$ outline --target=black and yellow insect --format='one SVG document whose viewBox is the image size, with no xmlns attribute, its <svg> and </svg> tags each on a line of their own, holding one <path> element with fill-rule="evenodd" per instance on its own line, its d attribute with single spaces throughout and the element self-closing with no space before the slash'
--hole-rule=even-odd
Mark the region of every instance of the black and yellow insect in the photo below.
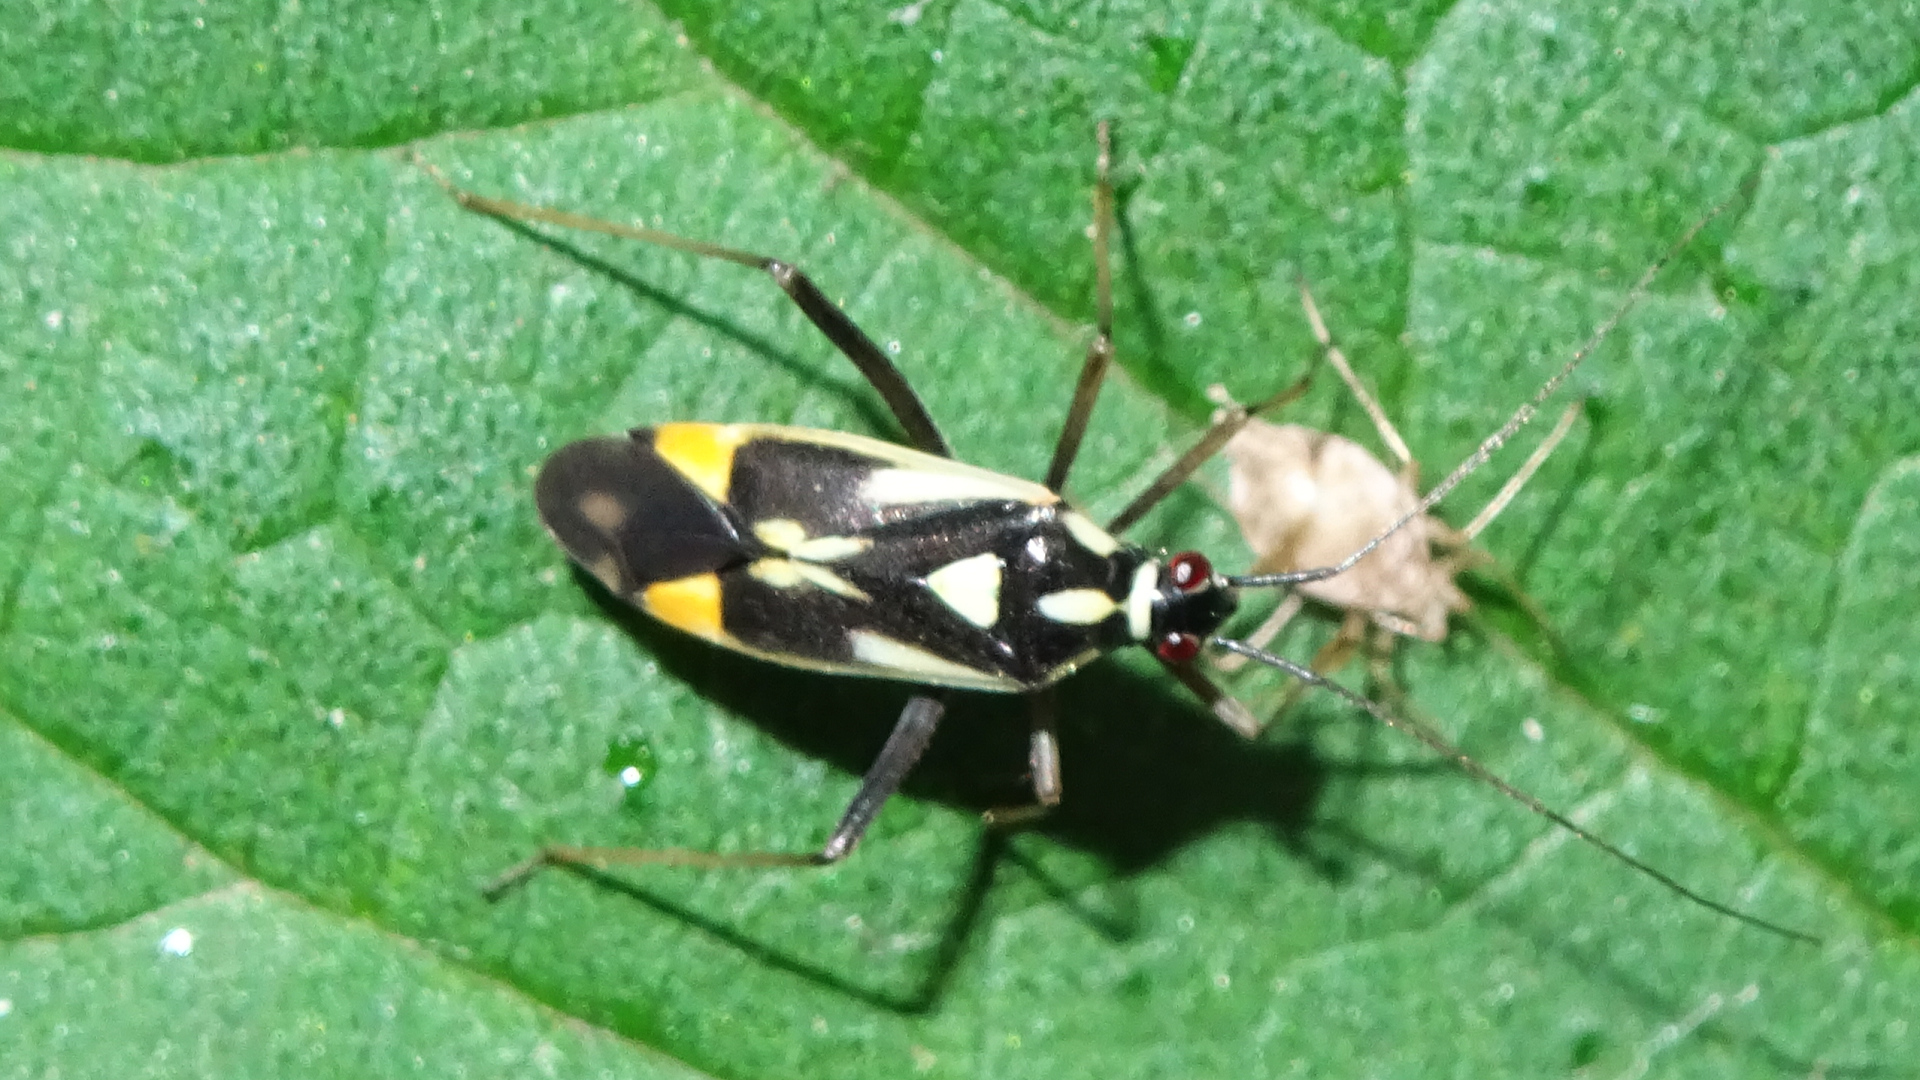
<svg viewBox="0 0 1920 1080">
<path fill-rule="evenodd" d="M 675 236 L 477 196 L 441 181 L 463 206 L 494 216 L 599 231 L 766 271 L 878 391 L 914 447 L 841 432 L 752 423 L 666 423 L 568 444 L 549 457 L 534 486 L 539 516 L 570 558 L 612 592 L 677 630 L 773 663 L 829 673 L 896 679 L 925 686 L 1024 694 L 1034 705 L 1029 760 L 1036 811 L 1058 804 L 1063 792 L 1050 695 L 1054 685 L 1101 655 L 1129 645 L 1144 645 L 1226 723 L 1251 738 L 1260 728 L 1248 711 L 1223 694 L 1191 663 L 1205 644 L 1238 653 L 1340 694 L 1388 724 L 1408 731 L 1476 777 L 1684 896 L 1724 913 L 1777 928 L 1694 893 L 1503 781 L 1426 726 L 1410 722 L 1290 661 L 1218 634 L 1241 589 L 1287 587 L 1338 575 L 1428 509 L 1512 435 L 1587 355 L 1585 347 L 1494 435 L 1392 527 L 1332 566 L 1277 574 L 1225 576 L 1196 551 L 1163 556 L 1117 538 L 1225 444 L 1252 416 L 1290 401 L 1306 389 L 1306 377 L 1256 406 L 1225 411 L 1193 446 L 1110 523 L 1098 525 L 1060 496 L 1112 356 L 1108 241 L 1112 212 L 1107 129 L 1101 125 L 1095 203 L 1098 324 L 1043 483 L 1027 481 L 956 462 L 924 405 L 886 355 L 796 267 L 779 260 Z M 828 841 L 817 851 L 744 853 L 552 847 L 501 878 L 495 892 L 545 864 L 825 865 L 847 856 L 924 750 L 945 709 L 940 692 L 914 694 Z"/>
<path fill-rule="evenodd" d="M 1021 693 L 1043 690 L 1105 653 L 1130 643 L 1152 643 L 1164 653 L 1212 632 L 1234 608 L 1231 592 L 1190 553 L 1166 563 L 1117 540 L 1046 487 L 870 438 L 836 432 L 757 424 L 673 423 L 568 445 L 549 458 L 535 486 L 541 518 L 568 553 L 612 591 L 677 629 L 747 654 L 793 667 L 969 689 Z"/>
</svg>

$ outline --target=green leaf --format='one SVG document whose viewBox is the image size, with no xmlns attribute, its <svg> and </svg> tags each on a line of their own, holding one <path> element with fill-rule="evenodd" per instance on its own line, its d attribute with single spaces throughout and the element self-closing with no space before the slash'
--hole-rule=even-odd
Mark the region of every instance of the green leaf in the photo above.
<svg viewBox="0 0 1920 1080">
<path fill-rule="evenodd" d="M 1920 24 L 1903 5 L 1574 5 L 1006 6 L 928 1 L 903 5 L 525 5 L 405 12 L 359 5 L 28 5 L 0 22 L 0 582 L 0 1075 L 401 1075 L 1049 1076 L 1901 1074 L 1919 1054 L 1920 791 L 1920 578 L 1920 195 Z M 1094 311 L 1088 226 L 1095 118 L 1117 133 L 1119 376 L 1104 395 L 1070 494 L 1111 514 L 1205 422 L 1211 383 L 1246 401 L 1286 385 L 1315 353 L 1293 282 L 1304 274 L 1341 343 L 1436 478 L 1528 396 L 1687 227 L 1759 175 L 1580 369 L 1589 421 L 1481 540 L 1543 615 L 1534 623 L 1491 603 L 1442 645 L 1402 644 L 1392 669 L 1407 704 L 1496 771 L 1702 891 L 1827 939 L 1797 946 L 1690 906 L 1320 694 L 1246 746 L 1137 658 L 1071 679 L 1062 702 L 1066 807 L 1031 833 L 988 836 L 977 811 L 1020 797 L 1026 716 L 1018 703 L 962 696 L 924 764 L 848 865 L 823 873 L 550 873 L 490 906 L 476 887 L 546 842 L 805 849 L 823 840 L 903 701 L 900 687 L 792 673 L 712 650 L 593 603 L 536 525 L 527 488 L 541 457 L 568 438 L 667 419 L 746 419 L 891 433 L 875 397 L 762 276 L 597 237 L 507 227 L 458 209 L 410 154 L 479 192 L 658 226 L 795 260 L 891 351 L 966 459 L 1030 477 L 1042 472 Z M 1148 520 L 1136 538 L 1245 562 L 1211 470 Z M 1372 442 L 1365 418 L 1325 379 L 1292 417 Z M 1461 522 L 1499 487 L 1516 447 L 1448 500 Z M 1239 686 L 1266 713 L 1286 688 L 1258 677 Z M 1284 639 L 1306 656 L 1326 627 Z"/>
</svg>

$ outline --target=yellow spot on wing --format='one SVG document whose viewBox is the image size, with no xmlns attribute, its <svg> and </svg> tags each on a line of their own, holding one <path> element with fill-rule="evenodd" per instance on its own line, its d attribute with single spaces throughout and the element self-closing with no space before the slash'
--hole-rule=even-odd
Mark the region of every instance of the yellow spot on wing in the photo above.
<svg viewBox="0 0 1920 1080">
<path fill-rule="evenodd" d="M 667 423 L 656 428 L 654 440 L 656 453 L 716 502 L 725 503 L 727 499 L 734 453 L 749 437 L 739 426 L 696 423 Z"/>
<path fill-rule="evenodd" d="M 616 496 L 598 490 L 585 493 L 579 498 L 579 509 L 581 516 L 604 533 L 613 533 L 625 523 L 628 513 L 626 506 Z"/>
<path fill-rule="evenodd" d="M 715 574 L 708 573 L 654 584 L 643 591 L 640 603 L 648 613 L 666 624 L 691 634 L 711 640 L 720 640 L 725 637 L 721 623 L 721 591 L 719 579 Z"/>
</svg>

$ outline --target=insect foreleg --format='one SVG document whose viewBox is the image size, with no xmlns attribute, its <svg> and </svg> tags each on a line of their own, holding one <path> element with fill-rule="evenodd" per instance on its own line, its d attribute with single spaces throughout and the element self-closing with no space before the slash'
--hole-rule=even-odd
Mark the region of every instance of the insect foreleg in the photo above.
<svg viewBox="0 0 1920 1080">
<path fill-rule="evenodd" d="M 1165 469 L 1155 480 L 1108 523 L 1107 530 L 1117 536 L 1134 524 L 1221 450 L 1252 418 L 1282 407 L 1302 397 L 1310 387 L 1313 372 L 1310 367 L 1306 374 L 1281 391 L 1250 406 L 1224 409 L 1196 443 Z"/>
</svg>

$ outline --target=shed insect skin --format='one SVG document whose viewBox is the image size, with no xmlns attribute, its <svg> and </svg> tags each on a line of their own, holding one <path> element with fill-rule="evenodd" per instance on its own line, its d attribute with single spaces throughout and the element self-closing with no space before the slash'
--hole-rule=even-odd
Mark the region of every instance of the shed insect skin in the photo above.
<svg viewBox="0 0 1920 1080">
<path fill-rule="evenodd" d="M 620 595 L 666 623 L 729 648 L 793 667 L 896 678 L 928 685 L 1022 693 L 1030 703 L 1033 805 L 988 814 L 1002 823 L 1042 814 L 1063 798 L 1051 686 L 1090 659 L 1127 641 L 1144 645 L 1225 724 L 1252 738 L 1262 726 L 1193 663 L 1204 645 L 1250 658 L 1336 695 L 1426 744 L 1467 773 L 1699 906 L 1790 938 L 1813 938 L 1697 893 L 1501 779 L 1438 734 L 1294 662 L 1216 633 L 1245 588 L 1295 588 L 1342 575 L 1421 516 L 1522 427 L 1617 323 L 1664 265 L 1733 200 L 1703 218 L 1635 284 L 1621 308 L 1479 448 L 1414 506 L 1337 562 L 1304 570 L 1234 576 L 1220 574 L 1196 551 L 1163 557 L 1117 538 L 1237 434 L 1251 418 L 1299 398 L 1312 373 L 1251 408 L 1231 408 L 1104 528 L 1078 515 L 1060 496 L 1113 353 L 1109 242 L 1113 213 L 1109 127 L 1099 123 L 1093 242 L 1098 270 L 1097 324 L 1043 485 L 952 463 L 944 437 L 903 375 L 880 348 L 797 267 L 785 261 L 662 232 L 469 194 L 416 155 L 415 161 L 463 207 L 504 220 L 594 231 L 764 271 L 874 387 L 915 449 L 844 433 L 754 424 L 673 423 L 570 444 L 550 458 L 535 486 L 543 519 L 569 557 Z M 929 743 L 944 710 L 945 690 L 911 694 L 892 732 L 827 841 L 818 850 L 741 852 L 549 846 L 486 886 L 494 898 L 547 866 L 676 865 L 712 868 L 826 866 L 846 858 Z M 728 607 L 742 587 L 767 606 L 785 594 L 818 609 L 827 595 L 857 605 L 877 589 L 920 589 L 934 597 L 911 612 L 839 607 L 848 621 L 796 620 L 826 633 L 782 638 L 777 619 Z M 1052 655 L 1012 658 L 1023 674 L 989 669 L 991 647 L 965 631 L 985 620 L 988 574 L 960 569 L 994 553 L 994 603 L 1012 628 L 1041 626 L 1084 645 Z M 1032 541 L 1057 524 L 1082 567 L 1056 583 L 1053 557 L 1037 549 L 1031 565 L 1015 567 L 1003 543 Z M 957 543 L 897 508 L 938 506 L 972 542 Z M 884 543 L 904 544 L 923 556 L 856 569 L 856 560 Z M 838 492 L 811 509 L 796 501 L 802 488 Z M 1030 606 L 1000 608 L 1009 581 Z M 769 517 L 775 504 L 798 511 Z"/>
<path fill-rule="evenodd" d="M 1418 465 L 1406 443 L 1334 341 L 1304 280 L 1298 282 L 1303 311 L 1328 363 L 1370 419 L 1382 444 L 1399 464 L 1393 469 L 1353 439 L 1299 425 L 1252 420 L 1224 447 L 1229 466 L 1228 507 L 1255 558 L 1252 573 L 1286 572 L 1333 562 L 1408 513 L 1419 503 Z M 1580 418 L 1583 402 L 1569 404 L 1550 433 L 1468 525 L 1456 530 L 1431 513 L 1420 513 L 1382 544 L 1379 551 L 1344 574 L 1300 586 L 1290 592 L 1246 642 L 1263 649 L 1310 601 L 1343 613 L 1337 634 L 1317 653 L 1310 666 L 1322 675 L 1338 671 L 1363 648 L 1375 662 L 1383 660 L 1398 636 L 1438 642 L 1446 638 L 1449 617 L 1471 607 L 1453 579 L 1466 568 L 1491 561 L 1471 547 L 1472 542 L 1518 494 Z M 1231 652 L 1214 660 L 1221 671 L 1238 670 L 1248 658 Z M 1223 386 L 1208 391 L 1224 408 L 1234 405 Z"/>
</svg>

